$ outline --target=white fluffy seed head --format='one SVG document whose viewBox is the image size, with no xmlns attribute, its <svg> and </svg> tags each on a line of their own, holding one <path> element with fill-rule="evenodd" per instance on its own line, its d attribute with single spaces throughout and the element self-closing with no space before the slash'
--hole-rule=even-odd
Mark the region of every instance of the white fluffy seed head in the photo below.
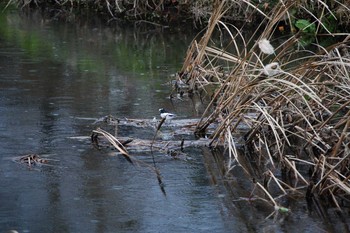
<svg viewBox="0 0 350 233">
<path fill-rule="evenodd" d="M 272 45 L 270 43 L 266 38 L 264 38 L 259 41 L 258 40 L 258 45 L 261 51 L 266 54 L 270 55 L 274 53 L 274 49 Z"/>
<path fill-rule="evenodd" d="M 281 69 L 278 62 L 273 62 L 269 64 L 268 63 L 265 67 L 264 65 L 263 73 L 268 76 L 272 76 L 277 74 L 283 71 Z"/>
</svg>

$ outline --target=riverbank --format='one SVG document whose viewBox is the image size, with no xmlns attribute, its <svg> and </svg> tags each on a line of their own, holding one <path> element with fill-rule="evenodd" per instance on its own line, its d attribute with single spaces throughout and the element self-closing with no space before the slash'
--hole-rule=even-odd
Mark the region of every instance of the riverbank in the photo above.
<svg viewBox="0 0 350 233">
<path fill-rule="evenodd" d="M 78 17 L 102 17 L 106 22 L 115 21 L 122 21 L 126 22 L 137 21 L 142 21 L 153 24 L 158 24 L 164 26 L 174 25 L 175 26 L 192 25 L 197 28 L 201 28 L 206 27 L 214 9 L 216 9 L 221 1 L 209 0 L 192 1 L 184 0 L 158 0 L 134 1 L 130 0 L 104 1 L 100 0 L 94 1 L 57 0 L 53 1 L 41 1 L 31 0 L 27 1 L 17 0 L 9 0 L 6 6 L 14 5 L 23 10 L 34 8 L 40 9 L 47 14 L 50 14 L 53 19 L 68 21 L 73 20 Z M 329 22 L 330 29 L 335 27 L 340 28 L 347 28 L 350 22 L 347 16 L 346 1 L 340 1 L 336 4 L 325 5 L 321 0 L 311 4 L 307 1 L 298 1 L 289 11 L 287 16 L 283 18 L 281 22 L 282 26 L 280 29 L 284 31 L 293 30 L 297 27 L 295 19 L 314 20 L 324 14 L 325 20 Z M 248 1 L 240 0 L 238 1 L 225 1 L 225 9 L 221 18 L 222 22 L 249 25 L 255 25 L 262 20 L 273 11 L 278 1 Z M 284 1 L 283 5 L 288 5 L 294 1 Z M 335 18 L 338 21 L 336 25 L 332 24 Z M 326 11 L 331 12 L 330 18 Z M 314 15 L 314 17 L 310 19 L 310 15 Z"/>
<path fill-rule="evenodd" d="M 178 83 L 187 83 L 189 92 L 195 92 L 215 85 L 216 91 L 212 96 L 211 102 L 203 115 L 208 116 L 199 121 L 196 134 L 203 135 L 211 124 L 219 122 L 215 131 L 208 136 L 212 139 L 211 146 L 223 141 L 228 145 L 230 161 L 228 171 L 233 170 L 239 165 L 251 177 L 256 189 L 266 194 L 265 200 L 275 207 L 275 214 L 279 211 L 289 211 L 281 205 L 283 197 L 301 192 L 306 199 L 310 211 L 316 210 L 322 218 L 327 219 L 327 210 L 334 208 L 344 213 L 348 210 L 350 193 L 349 172 L 348 165 L 350 161 L 349 154 L 350 100 L 349 95 L 350 33 L 331 26 L 336 23 L 342 24 L 341 18 L 337 18 L 332 9 L 340 9 L 341 4 L 323 5 L 319 0 L 312 10 L 319 8 L 322 13 L 315 14 L 308 10 L 308 6 L 295 1 L 278 2 L 271 11 L 265 13 L 256 9 L 264 18 L 256 27 L 255 33 L 247 37 L 245 26 L 239 27 L 222 21 L 226 7 L 224 1 L 214 10 L 205 33 L 201 39 L 193 42 L 189 49 L 182 69 L 178 77 Z M 236 134 L 243 125 L 250 129 L 240 139 L 239 144 L 243 144 L 245 148 L 242 155 L 236 142 Z M 284 29 L 279 22 L 289 21 L 290 33 L 283 33 Z M 218 31 L 223 38 L 227 36 L 230 40 L 222 40 L 218 43 L 213 42 L 217 37 Z M 177 87 L 178 92 L 184 91 Z M 295 16 L 304 16 L 299 19 Z"/>
</svg>

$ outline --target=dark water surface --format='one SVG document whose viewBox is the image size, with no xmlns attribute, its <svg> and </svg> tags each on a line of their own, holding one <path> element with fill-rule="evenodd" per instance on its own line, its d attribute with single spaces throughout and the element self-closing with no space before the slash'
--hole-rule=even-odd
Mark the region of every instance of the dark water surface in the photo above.
<svg viewBox="0 0 350 233">
<path fill-rule="evenodd" d="M 127 29 L 119 27 L 117 23 L 108 27 L 96 21 L 88 22 L 79 20 L 69 23 L 42 18 L 39 13 L 21 14 L 14 11 L 0 14 L 0 233 L 13 229 L 22 232 L 262 232 L 323 232 L 336 228 L 323 223 L 314 214 L 308 215 L 303 198 L 289 201 L 295 207 L 290 214 L 276 219 L 264 220 L 274 209 L 270 206 L 258 206 L 246 201 L 236 202 L 241 197 L 248 197 L 253 189 L 250 181 L 245 181 L 241 169 L 235 169 L 230 181 L 222 181 L 221 167 L 214 165 L 219 161 L 207 148 L 189 150 L 187 159 L 174 160 L 164 153 L 156 153 L 155 157 L 165 183 L 166 197 L 161 191 L 154 173 L 143 166 L 132 166 L 124 159 L 113 152 L 103 153 L 93 148 L 87 139 L 78 140 L 71 137 L 89 136 L 94 128 L 94 119 L 110 114 L 121 117 L 150 119 L 158 115 L 158 108 L 163 107 L 175 112 L 182 118 L 199 117 L 203 108 L 200 101 L 186 99 L 170 101 L 168 97 L 170 92 L 169 77 L 181 68 L 187 47 L 194 37 L 193 33 L 153 28 L 145 29 L 139 25 Z M 28 167 L 13 161 L 14 157 L 29 154 L 36 153 L 50 160 L 50 166 Z M 148 133 L 128 128 L 120 132 L 124 136 L 130 136 L 150 139 Z M 141 162 L 152 165 L 151 154 L 135 154 Z M 229 183 L 230 193 L 224 188 Z"/>
<path fill-rule="evenodd" d="M 13 12 L 1 15 L 0 30 L 0 225 L 0 233 L 12 229 L 22 232 L 210 232 L 230 232 L 244 228 L 222 208 L 220 197 L 210 183 L 203 162 L 201 149 L 192 150 L 187 160 L 175 160 L 164 154 L 155 154 L 165 184 L 167 196 L 163 195 L 154 174 L 143 167 L 134 166 L 112 153 L 104 154 L 94 149 L 87 140 L 74 140 L 69 137 L 90 135 L 94 121 L 84 118 L 96 118 L 111 114 L 118 117 L 141 118 L 158 117 L 158 108 L 164 107 L 174 111 L 182 118 L 199 116 L 196 110 L 199 105 L 189 101 L 177 101 L 173 106 L 168 97 L 171 86 L 163 84 L 170 80 L 169 76 L 180 69 L 187 47 L 193 36 L 176 32 L 133 28 L 107 27 L 95 22 L 60 23 L 42 18 L 36 13 L 26 15 Z M 11 158 L 34 152 L 50 160 L 50 165 L 30 168 L 23 164 L 13 162 Z M 152 164 L 150 154 L 137 155 L 142 162 Z M 121 132 L 127 136 L 136 132 Z"/>
</svg>

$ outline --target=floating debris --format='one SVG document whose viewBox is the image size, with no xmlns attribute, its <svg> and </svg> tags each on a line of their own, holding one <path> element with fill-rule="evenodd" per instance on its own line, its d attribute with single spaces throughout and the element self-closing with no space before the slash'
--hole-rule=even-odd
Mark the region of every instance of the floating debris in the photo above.
<svg viewBox="0 0 350 233">
<path fill-rule="evenodd" d="M 47 164 L 48 162 L 48 160 L 44 159 L 42 159 L 39 155 L 35 154 L 30 154 L 23 156 L 18 159 L 18 162 L 27 164 L 29 166 L 40 164 Z"/>
<path fill-rule="evenodd" d="M 32 167 L 44 165 L 47 166 L 52 166 L 48 163 L 51 161 L 59 161 L 57 160 L 49 159 L 40 157 L 38 154 L 27 154 L 27 155 L 15 157 L 12 160 L 17 163 L 24 164 L 31 168 Z"/>
</svg>

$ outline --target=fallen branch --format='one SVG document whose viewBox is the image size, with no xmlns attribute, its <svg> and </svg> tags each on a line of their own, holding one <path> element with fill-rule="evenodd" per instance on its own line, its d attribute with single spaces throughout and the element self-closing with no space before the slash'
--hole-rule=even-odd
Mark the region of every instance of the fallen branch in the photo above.
<svg viewBox="0 0 350 233">
<path fill-rule="evenodd" d="M 94 138 L 94 134 L 99 134 L 103 136 L 119 151 L 124 157 L 127 161 L 133 164 L 132 160 L 126 149 L 120 141 L 115 137 L 109 133 L 99 128 L 95 130 L 93 130 L 93 136 L 92 134 L 91 138 Z"/>
</svg>

